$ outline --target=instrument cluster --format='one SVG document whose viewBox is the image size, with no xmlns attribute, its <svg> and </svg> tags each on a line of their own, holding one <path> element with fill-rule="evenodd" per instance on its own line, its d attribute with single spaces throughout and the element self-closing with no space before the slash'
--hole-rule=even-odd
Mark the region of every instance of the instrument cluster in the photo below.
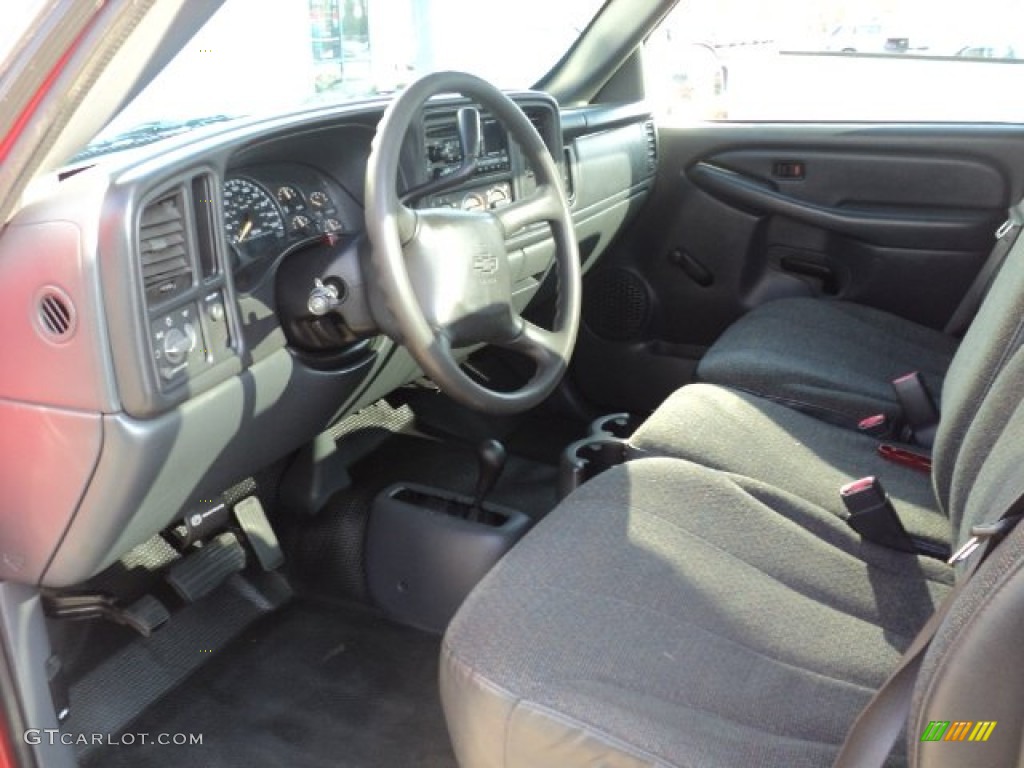
<svg viewBox="0 0 1024 768">
<path fill-rule="evenodd" d="M 342 235 L 356 232 L 359 219 L 346 207 L 343 192 L 328 179 L 313 169 L 303 166 L 261 166 L 233 172 L 225 181 L 223 187 L 223 218 L 226 238 L 231 248 L 236 267 L 245 267 L 277 256 L 296 243 L 325 235 Z"/>
</svg>

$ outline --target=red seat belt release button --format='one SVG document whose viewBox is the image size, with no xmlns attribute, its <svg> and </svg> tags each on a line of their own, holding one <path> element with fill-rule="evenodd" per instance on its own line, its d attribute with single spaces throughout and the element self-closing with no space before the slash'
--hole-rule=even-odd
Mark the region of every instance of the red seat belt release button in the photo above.
<svg viewBox="0 0 1024 768">
<path fill-rule="evenodd" d="M 874 437 L 885 437 L 891 434 L 892 425 L 888 416 L 884 413 L 880 413 L 865 418 L 858 422 L 857 428 L 859 432 Z"/>
</svg>

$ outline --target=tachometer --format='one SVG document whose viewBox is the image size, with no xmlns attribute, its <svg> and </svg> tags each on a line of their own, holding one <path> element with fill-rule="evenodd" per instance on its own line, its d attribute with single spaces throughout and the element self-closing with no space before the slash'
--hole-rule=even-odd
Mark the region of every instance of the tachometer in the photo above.
<svg viewBox="0 0 1024 768">
<path fill-rule="evenodd" d="M 227 237 L 232 244 L 238 245 L 264 238 L 283 238 L 285 234 L 285 226 L 280 210 L 270 193 L 254 182 L 240 178 L 226 180 L 224 187 L 224 214 Z"/>
</svg>

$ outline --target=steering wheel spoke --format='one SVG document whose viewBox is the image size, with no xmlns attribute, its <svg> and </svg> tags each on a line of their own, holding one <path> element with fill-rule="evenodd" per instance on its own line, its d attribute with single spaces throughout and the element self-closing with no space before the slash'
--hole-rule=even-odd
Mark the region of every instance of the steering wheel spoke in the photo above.
<svg viewBox="0 0 1024 768">
<path fill-rule="evenodd" d="M 396 208 L 395 219 L 395 223 L 400 242 L 404 245 L 412 240 L 415 234 L 417 226 L 417 213 L 400 202 Z"/>
<path fill-rule="evenodd" d="M 563 201 L 557 191 L 549 185 L 542 185 L 530 196 L 495 211 L 493 215 L 497 218 L 501 225 L 507 238 L 530 225 L 542 222 L 553 222 L 559 220 L 563 214 Z"/>
<path fill-rule="evenodd" d="M 563 361 L 565 353 L 565 343 L 564 334 L 542 328 L 527 320 L 521 319 L 522 326 L 521 332 L 516 336 L 500 345 L 505 348 L 522 353 L 535 361 L 539 367 L 544 368 Z"/>
</svg>

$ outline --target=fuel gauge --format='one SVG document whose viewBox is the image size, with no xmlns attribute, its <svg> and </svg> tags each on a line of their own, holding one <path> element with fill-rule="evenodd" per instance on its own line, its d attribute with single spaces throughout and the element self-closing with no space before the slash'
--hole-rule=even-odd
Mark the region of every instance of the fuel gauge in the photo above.
<svg viewBox="0 0 1024 768">
<path fill-rule="evenodd" d="M 506 205 L 511 202 L 510 197 L 510 189 L 507 184 L 498 184 L 491 188 L 487 192 L 487 202 L 488 208 L 494 209 Z"/>
<path fill-rule="evenodd" d="M 287 205 L 296 202 L 300 200 L 300 194 L 293 186 L 286 185 L 279 188 L 276 193 L 277 199 L 282 203 Z"/>
<path fill-rule="evenodd" d="M 486 201 L 482 195 L 476 193 L 472 193 L 465 196 L 462 201 L 461 208 L 466 211 L 478 211 L 487 207 Z"/>
</svg>

